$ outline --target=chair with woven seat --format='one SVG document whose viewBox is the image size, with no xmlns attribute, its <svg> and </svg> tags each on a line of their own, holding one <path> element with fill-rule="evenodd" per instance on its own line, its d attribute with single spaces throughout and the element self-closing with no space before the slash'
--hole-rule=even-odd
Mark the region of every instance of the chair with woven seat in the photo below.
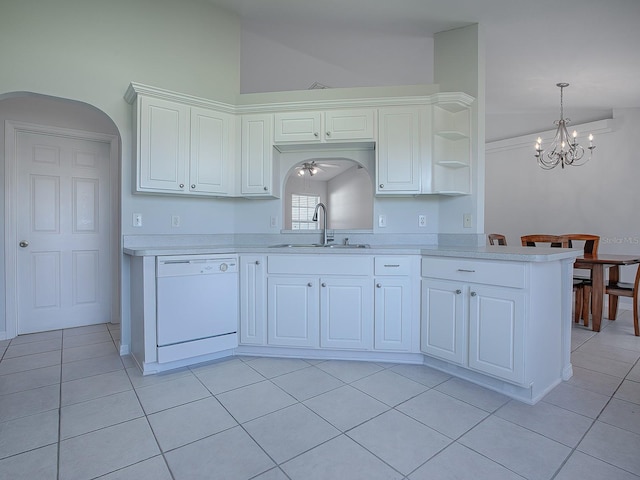
<svg viewBox="0 0 640 480">
<path fill-rule="evenodd" d="M 617 270 L 614 275 L 612 273 L 613 267 L 610 271 L 610 275 L 608 285 L 606 286 L 605 293 L 609 295 L 609 319 L 613 320 L 617 317 L 618 296 L 631 297 L 633 302 L 634 332 L 635 336 L 640 336 L 639 324 L 638 299 L 638 293 L 640 282 L 640 266 L 637 266 L 635 280 L 633 283 L 621 282 L 617 280 Z"/>
<path fill-rule="evenodd" d="M 488 234 L 487 237 L 490 245 L 498 245 L 505 246 L 508 244 L 507 243 L 505 235 L 499 234 Z"/>
<path fill-rule="evenodd" d="M 589 326 L 589 318 L 591 295 L 592 286 L 591 271 L 589 271 L 588 277 L 578 274 L 574 274 L 573 282 L 574 286 L 574 292 L 576 292 L 576 299 L 574 315 L 574 320 L 577 324 L 582 316 L 584 326 Z M 582 241 L 582 247 L 585 255 L 597 255 L 600 237 L 596 235 L 588 234 L 564 234 L 569 240 L 569 248 L 577 248 Z"/>
</svg>

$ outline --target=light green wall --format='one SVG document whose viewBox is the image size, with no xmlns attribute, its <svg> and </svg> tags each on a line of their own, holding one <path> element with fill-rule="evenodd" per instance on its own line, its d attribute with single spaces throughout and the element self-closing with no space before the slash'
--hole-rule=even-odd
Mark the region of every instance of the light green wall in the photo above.
<svg viewBox="0 0 640 480">
<path fill-rule="evenodd" d="M 24 92 L 28 92 L 75 100 L 94 106 L 109 116 L 116 126 L 121 137 L 121 193 L 122 234 L 131 233 L 131 212 L 143 212 L 146 227 L 165 232 L 160 222 L 168 218 L 175 208 L 192 213 L 195 233 L 204 223 L 203 218 L 211 217 L 211 204 L 195 200 L 134 196 L 131 192 L 132 152 L 132 107 L 122 98 L 129 84 L 133 81 L 234 104 L 239 94 L 240 38 L 240 22 L 237 16 L 215 7 L 206 0 L 0 0 L 0 100 Z M 128 344 L 128 265 L 123 258 L 122 285 L 122 300 L 123 344 Z M 233 210 L 226 208 L 229 213 L 218 222 L 219 229 L 232 224 Z M 0 318 L 0 332 L 4 323 L 3 314 Z M 0 151 L 0 160 L 4 161 L 4 151 Z"/>
</svg>

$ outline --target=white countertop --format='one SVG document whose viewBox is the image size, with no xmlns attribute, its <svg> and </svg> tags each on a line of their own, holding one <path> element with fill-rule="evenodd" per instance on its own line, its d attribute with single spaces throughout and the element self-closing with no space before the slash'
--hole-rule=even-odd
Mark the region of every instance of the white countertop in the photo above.
<svg viewBox="0 0 640 480">
<path fill-rule="evenodd" d="M 556 261 L 564 259 L 573 259 L 583 254 L 582 249 L 574 249 L 539 247 L 497 246 L 468 247 L 409 245 L 371 245 L 367 248 L 329 248 L 308 246 L 278 247 L 259 245 L 163 246 L 154 245 L 124 248 L 123 253 L 132 256 L 152 256 L 202 254 L 238 254 L 249 253 L 272 254 L 304 254 L 339 255 L 343 254 L 356 255 L 416 255 L 471 258 L 490 260 L 530 262 L 543 262 Z"/>
</svg>

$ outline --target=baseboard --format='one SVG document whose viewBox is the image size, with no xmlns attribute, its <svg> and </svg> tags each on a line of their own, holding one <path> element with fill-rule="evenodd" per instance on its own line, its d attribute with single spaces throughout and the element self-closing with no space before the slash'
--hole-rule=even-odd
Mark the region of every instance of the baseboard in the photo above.
<svg viewBox="0 0 640 480">
<path fill-rule="evenodd" d="M 0 341 L 8 339 L 6 331 L 0 331 Z"/>
</svg>

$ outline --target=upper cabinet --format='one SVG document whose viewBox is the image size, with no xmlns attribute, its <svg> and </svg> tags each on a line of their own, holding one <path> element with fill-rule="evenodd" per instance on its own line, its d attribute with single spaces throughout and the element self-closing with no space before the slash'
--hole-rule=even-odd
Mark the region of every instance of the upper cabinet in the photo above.
<svg viewBox="0 0 640 480">
<path fill-rule="evenodd" d="M 245 105 L 229 105 L 132 83 L 124 98 L 134 105 L 135 145 L 135 192 L 203 196 L 240 196 L 248 198 L 280 198 L 281 181 L 277 155 L 274 151 L 306 145 L 313 148 L 324 148 L 332 144 L 365 143 L 376 146 L 376 196 L 412 196 L 424 194 L 453 195 L 471 194 L 472 146 L 474 135 L 471 112 L 474 98 L 462 92 L 446 92 L 416 97 L 387 97 L 321 102 L 306 102 Z M 324 109 L 310 110 L 321 105 Z"/>
<path fill-rule="evenodd" d="M 273 148 L 273 114 L 268 114 L 242 115 L 241 142 L 241 195 L 249 197 L 279 197 L 279 171 L 274 163 Z"/>
<path fill-rule="evenodd" d="M 433 132 L 432 175 L 431 193 L 446 195 L 462 195 L 471 193 L 471 104 L 474 99 L 466 94 L 438 94 L 439 99 L 433 106 Z"/>
<path fill-rule="evenodd" d="M 291 144 L 363 141 L 375 141 L 375 109 L 340 109 L 339 110 L 317 111 L 285 112 L 275 114 L 274 143 L 279 144 Z"/>
<path fill-rule="evenodd" d="M 189 99 L 171 98 L 160 91 L 132 84 L 125 98 L 134 104 L 136 182 L 134 192 L 205 196 L 226 196 L 232 194 L 235 157 L 233 146 L 234 126 L 234 115 L 224 111 L 227 107 L 203 106 L 190 103 Z"/>
<path fill-rule="evenodd" d="M 393 195 L 420 194 L 421 180 L 420 175 L 425 148 L 421 139 L 423 129 L 422 120 L 426 117 L 427 107 L 408 106 L 404 107 L 390 107 L 378 109 L 379 124 L 378 143 L 376 150 L 376 195 Z"/>
</svg>

